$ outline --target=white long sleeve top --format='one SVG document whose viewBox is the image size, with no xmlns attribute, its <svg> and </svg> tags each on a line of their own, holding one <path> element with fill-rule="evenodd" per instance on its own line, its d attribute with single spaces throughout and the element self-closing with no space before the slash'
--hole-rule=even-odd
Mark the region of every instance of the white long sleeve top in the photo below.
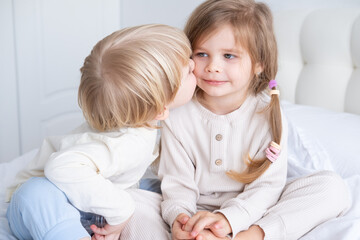
<svg viewBox="0 0 360 240">
<path fill-rule="evenodd" d="M 112 225 L 120 224 L 126 220 L 133 214 L 135 206 L 131 197 L 125 190 L 137 184 L 149 165 L 158 157 L 158 146 L 156 142 L 157 130 L 145 128 L 125 128 L 110 132 L 98 132 L 90 128 L 88 124 L 83 124 L 69 135 L 64 136 L 52 137 L 45 139 L 37 155 L 24 170 L 17 175 L 14 185 L 8 192 L 8 201 L 15 189 L 31 177 L 36 176 L 45 176 L 67 195 L 70 202 L 77 208 L 83 211 L 95 213 L 104 216 L 107 222 Z"/>
<path fill-rule="evenodd" d="M 262 217 L 266 210 L 277 202 L 286 182 L 287 164 L 287 121 L 282 117 L 281 153 L 279 157 L 264 174 L 250 184 L 244 184 L 231 179 L 224 173 L 229 170 L 240 172 L 246 168 L 244 161 L 248 155 L 255 160 L 265 157 L 265 150 L 273 139 L 267 115 L 260 112 L 268 105 L 269 97 L 259 93 L 257 97 L 249 96 L 239 109 L 225 115 L 217 115 L 206 109 L 195 99 L 183 106 L 172 111 L 168 119 L 164 121 L 161 138 L 162 148 L 159 169 L 159 176 L 162 180 L 161 186 L 163 195 L 162 210 L 162 216 L 171 227 L 178 214 L 183 213 L 191 216 L 200 210 L 221 212 L 230 223 L 234 237 L 239 232 L 247 229 L 252 224 Z"/>
</svg>

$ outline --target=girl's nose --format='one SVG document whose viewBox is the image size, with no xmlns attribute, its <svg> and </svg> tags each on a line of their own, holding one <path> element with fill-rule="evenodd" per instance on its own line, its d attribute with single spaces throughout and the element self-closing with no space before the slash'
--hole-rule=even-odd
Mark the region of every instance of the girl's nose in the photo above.
<svg viewBox="0 0 360 240">
<path fill-rule="evenodd" d="M 213 72 L 218 73 L 222 72 L 221 66 L 215 61 L 210 61 L 208 65 L 206 66 L 205 71 L 208 72 Z"/>
</svg>

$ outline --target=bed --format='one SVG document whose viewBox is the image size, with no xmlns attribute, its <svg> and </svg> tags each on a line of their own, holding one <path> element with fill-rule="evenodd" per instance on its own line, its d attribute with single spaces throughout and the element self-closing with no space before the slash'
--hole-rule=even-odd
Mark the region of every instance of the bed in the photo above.
<svg viewBox="0 0 360 240">
<path fill-rule="evenodd" d="M 336 240 L 351 240 L 360 239 L 360 174 L 360 156 L 359 152 L 360 136 L 360 9 L 318 9 L 295 11 L 288 10 L 274 13 L 275 30 L 279 47 L 279 71 L 277 77 L 281 94 L 282 106 L 289 123 L 289 164 L 288 177 L 292 178 L 320 170 L 331 170 L 337 172 L 345 181 L 351 191 L 352 205 L 348 212 L 343 216 L 321 224 L 300 239 L 305 240 L 317 240 L 321 239 Z M 0 164 L 1 183 L 0 188 L 0 239 L 16 239 L 11 233 L 5 216 L 7 205 L 4 201 L 6 188 L 13 180 L 17 172 L 21 170 L 36 154 L 37 148 L 11 161 Z"/>
</svg>

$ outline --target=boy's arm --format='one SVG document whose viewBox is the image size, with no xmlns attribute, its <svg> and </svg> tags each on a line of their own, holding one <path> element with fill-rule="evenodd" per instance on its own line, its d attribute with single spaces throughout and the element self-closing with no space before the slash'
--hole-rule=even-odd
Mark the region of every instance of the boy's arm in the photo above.
<svg viewBox="0 0 360 240">
<path fill-rule="evenodd" d="M 153 148 L 147 146 L 146 139 L 139 137 L 134 134 L 122 136 L 111 140 L 105 136 L 88 134 L 84 137 L 73 146 L 67 147 L 63 150 L 52 154 L 45 166 L 45 176 L 67 195 L 69 200 L 74 206 L 83 211 L 95 213 L 104 216 L 107 222 L 111 225 L 116 225 L 121 223 L 128 219 L 134 211 L 134 202 L 128 193 L 123 190 L 129 187 L 135 183 L 135 179 L 124 180 L 123 174 L 126 174 L 128 170 L 135 169 L 141 165 L 147 164 L 148 159 L 152 154 Z"/>
<path fill-rule="evenodd" d="M 194 165 L 182 145 L 175 136 L 171 128 L 170 121 L 168 118 L 167 120 L 162 122 L 161 137 L 161 158 L 159 166 L 159 176 L 162 181 L 161 187 L 163 196 L 163 201 L 161 205 L 162 211 L 162 215 L 165 221 L 171 226 L 179 214 L 184 213 L 190 217 L 198 211 L 196 205 L 199 195 L 199 191 L 194 179 L 195 169 Z"/>
<path fill-rule="evenodd" d="M 103 176 L 90 156 L 74 149 L 73 151 L 60 152 L 51 158 L 45 167 L 45 176 L 61 190 L 65 193 L 70 202 L 77 208 L 83 211 L 95 213 L 104 216 L 107 222 L 112 225 L 116 225 L 122 223 L 130 217 L 134 211 L 134 204 L 130 195 L 122 189 L 118 188 L 110 181 Z M 102 152 L 102 147 L 94 144 L 91 146 L 93 151 Z M 106 161 L 106 156 L 102 159 Z"/>
</svg>

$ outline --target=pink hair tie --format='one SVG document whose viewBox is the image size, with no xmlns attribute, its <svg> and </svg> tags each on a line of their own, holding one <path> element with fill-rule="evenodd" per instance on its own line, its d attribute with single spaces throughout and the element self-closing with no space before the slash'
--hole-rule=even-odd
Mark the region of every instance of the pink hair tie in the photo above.
<svg viewBox="0 0 360 240">
<path fill-rule="evenodd" d="M 271 80 L 269 82 L 269 88 L 272 89 L 272 88 L 277 86 L 277 83 L 275 79 Z"/>
<path fill-rule="evenodd" d="M 269 161 L 273 163 L 274 162 L 275 162 L 280 154 L 281 150 L 281 147 L 276 143 L 272 141 L 270 144 L 270 146 L 265 150 L 266 156 Z"/>
</svg>

